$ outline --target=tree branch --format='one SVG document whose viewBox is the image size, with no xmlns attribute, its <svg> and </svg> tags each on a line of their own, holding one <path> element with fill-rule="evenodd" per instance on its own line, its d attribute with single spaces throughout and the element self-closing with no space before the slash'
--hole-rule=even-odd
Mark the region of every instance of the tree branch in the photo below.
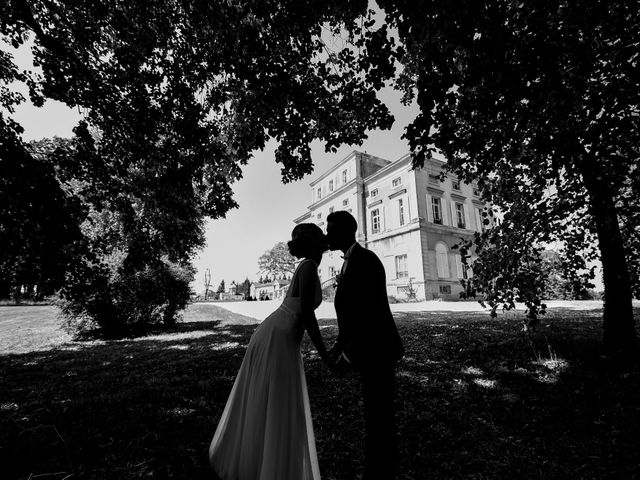
<svg viewBox="0 0 640 480">
<path fill-rule="evenodd" d="M 92 87 L 96 89 L 96 95 L 101 90 L 101 86 L 87 67 L 85 63 L 80 59 L 60 41 L 56 38 L 46 33 L 35 18 L 30 6 L 26 0 L 13 0 L 14 10 L 17 14 L 17 19 L 21 20 L 26 25 L 35 33 L 42 46 L 53 53 L 69 60 L 82 75 L 82 77 L 90 83 Z"/>
</svg>

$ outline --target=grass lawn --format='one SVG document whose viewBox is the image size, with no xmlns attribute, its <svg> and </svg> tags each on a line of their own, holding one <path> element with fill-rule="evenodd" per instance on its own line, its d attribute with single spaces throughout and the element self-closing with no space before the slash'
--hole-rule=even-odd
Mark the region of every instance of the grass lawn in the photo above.
<svg viewBox="0 0 640 480">
<path fill-rule="evenodd" d="M 438 479 L 640 479 L 640 369 L 637 365 L 612 365 L 600 355 L 600 311 L 551 310 L 532 339 L 521 331 L 521 313 L 502 314 L 495 321 L 480 313 L 396 313 L 396 320 L 408 352 L 398 368 L 398 427 L 400 438 L 399 480 Z M 112 479 L 123 478 L 210 479 L 207 450 L 247 344 L 256 325 L 254 319 L 229 312 L 211 304 L 195 304 L 186 312 L 184 321 L 171 333 L 130 340 L 105 342 L 65 343 L 68 339 L 55 328 L 55 310 L 51 307 L 0 307 L 0 479 Z M 303 350 L 321 470 L 324 480 L 355 480 L 360 472 L 363 426 L 357 377 L 332 378 L 304 340 Z M 322 333 L 330 345 L 338 332 L 334 320 L 321 320 Z"/>
</svg>

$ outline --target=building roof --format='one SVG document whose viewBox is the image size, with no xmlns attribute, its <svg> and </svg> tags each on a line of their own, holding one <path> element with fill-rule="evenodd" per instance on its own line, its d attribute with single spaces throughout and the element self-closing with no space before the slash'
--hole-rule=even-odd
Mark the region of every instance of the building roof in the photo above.
<svg viewBox="0 0 640 480">
<path fill-rule="evenodd" d="M 381 161 L 385 163 L 391 163 L 389 160 L 369 154 L 370 153 L 362 152 L 357 150 L 353 150 L 345 157 L 339 162 L 335 165 L 326 171 L 319 177 L 310 183 L 310 186 L 313 187 L 320 182 L 337 170 L 346 163 L 354 157 L 358 155 L 364 156 L 366 161 L 366 158 L 373 159 Z"/>
<path fill-rule="evenodd" d="M 348 155 L 331 168 L 326 171 L 319 177 L 310 183 L 311 188 L 315 185 L 320 182 L 340 167 L 346 163 L 356 155 L 361 152 L 356 150 L 352 150 Z"/>
<path fill-rule="evenodd" d="M 406 165 L 411 166 L 411 154 L 406 154 L 398 159 L 376 171 L 370 175 L 364 178 L 365 183 L 374 180 L 379 177 L 381 177 L 401 167 Z M 446 164 L 446 159 L 440 155 L 436 153 L 430 160 L 426 160 L 425 164 L 429 162 L 433 162 L 441 164 Z"/>
</svg>

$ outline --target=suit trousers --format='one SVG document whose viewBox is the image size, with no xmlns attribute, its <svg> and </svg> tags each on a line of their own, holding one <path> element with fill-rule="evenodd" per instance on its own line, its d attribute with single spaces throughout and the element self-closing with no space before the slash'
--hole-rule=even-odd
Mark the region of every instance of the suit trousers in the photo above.
<svg viewBox="0 0 640 480">
<path fill-rule="evenodd" d="M 394 480 L 396 474 L 397 452 L 397 437 L 395 428 L 395 362 L 366 366 L 360 370 L 365 422 L 365 460 L 363 480 Z"/>
</svg>

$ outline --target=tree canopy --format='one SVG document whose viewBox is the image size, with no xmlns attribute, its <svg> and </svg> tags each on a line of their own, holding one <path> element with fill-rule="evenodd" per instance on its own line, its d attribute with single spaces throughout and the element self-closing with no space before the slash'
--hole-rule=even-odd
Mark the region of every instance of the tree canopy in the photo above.
<svg viewBox="0 0 640 480">
<path fill-rule="evenodd" d="M 275 280 L 291 276 L 295 270 L 296 260 L 289 252 L 288 248 L 285 242 L 278 242 L 270 249 L 266 251 L 259 257 L 258 262 L 259 271 L 267 276 L 272 278 Z"/>
<path fill-rule="evenodd" d="M 390 127 L 393 118 L 374 93 L 393 72 L 384 26 L 375 32 L 366 2 L 264 1 L 132 2 L 104 1 L 70 2 L 35 2 L 15 0 L 0 2 L 0 39 L 16 48 L 29 44 L 40 72 L 19 72 L 9 52 L 2 52 L 0 97 L 5 108 L 22 100 L 7 87 L 12 81 L 26 84 L 33 104 L 42 105 L 44 99 L 54 99 L 81 110 L 84 115 L 62 168 L 55 169 L 56 181 L 71 188 L 86 206 L 85 233 L 92 243 L 83 266 L 66 271 L 65 297 L 70 315 L 111 318 L 132 302 L 118 297 L 136 289 L 154 290 L 152 278 L 173 278 L 171 272 L 187 272 L 190 257 L 204 244 L 203 219 L 219 218 L 236 205 L 230 189 L 254 150 L 263 148 L 271 137 L 279 142 L 274 159 L 282 165 L 282 179 L 287 183 L 312 171 L 309 143 L 320 139 L 331 152 L 341 144 L 360 144 L 369 129 Z M 20 130 L 2 116 L 3 137 L 20 140 Z M 342 46 L 328 45 L 326 39 L 337 33 L 346 36 Z M 360 62 L 367 67 L 354 77 L 348 66 Z M 143 314 L 123 316 L 123 324 Z"/>
<path fill-rule="evenodd" d="M 606 344 L 616 348 L 631 345 L 635 337 L 631 304 L 632 288 L 638 295 L 639 165 L 640 79 L 638 72 L 640 40 L 640 11 L 634 3 L 601 1 L 578 2 L 456 1 L 419 1 L 379 0 L 389 23 L 396 28 L 406 52 L 400 58 L 403 69 L 395 84 L 404 91 L 405 101 L 415 97 L 421 112 L 405 131 L 418 168 L 437 148 L 448 158 L 448 168 L 466 181 L 477 180 L 484 199 L 504 214 L 500 224 L 475 239 L 474 278 L 467 283 L 468 294 L 479 294 L 494 307 L 502 303 L 511 308 L 515 299 L 525 301 L 533 318 L 544 308 L 541 302 L 540 254 L 545 244 L 560 244 L 568 273 L 585 284 L 591 277 L 590 262 L 598 258 L 602 261 L 605 292 L 604 331 Z M 471 254 L 467 244 L 462 253 Z"/>
<path fill-rule="evenodd" d="M 544 309 L 541 253 L 546 244 L 560 245 L 565 273 L 584 286 L 592 279 L 592 260 L 602 261 L 605 290 L 604 333 L 608 346 L 628 347 L 635 339 L 631 299 L 640 292 L 639 267 L 640 174 L 638 170 L 640 102 L 639 49 L 640 11 L 630 2 L 606 1 L 529 3 L 507 0 L 474 1 L 378 0 L 387 22 L 377 28 L 365 0 L 351 2 L 302 0 L 154 2 L 36 2 L 9 0 L 0 3 L 0 37 L 17 48 L 32 38 L 32 53 L 42 73 L 20 72 L 7 51 L 0 54 L 0 102 L 8 112 L 22 99 L 5 86 L 12 82 L 24 82 L 35 105 L 50 97 L 81 109 L 85 116 L 70 147 L 55 157 L 55 169 L 43 169 L 84 204 L 83 236 L 90 240 L 86 261 L 67 273 L 66 292 L 71 314 L 109 317 L 131 303 L 131 293 L 162 282 L 162 290 L 189 278 L 189 258 L 203 243 L 203 218 L 219 218 L 236 205 L 230 189 L 253 152 L 272 138 L 278 141 L 275 160 L 281 164 L 283 182 L 297 179 L 313 170 L 309 144 L 317 138 L 332 152 L 342 143 L 359 144 L 369 129 L 390 127 L 391 112 L 376 98 L 376 91 L 393 76 L 406 101 L 416 100 L 421 112 L 405 131 L 417 168 L 437 149 L 448 157 L 448 168 L 465 181 L 477 181 L 484 199 L 502 213 L 501 222 L 461 248 L 464 257 L 475 254 L 474 276 L 466 285 L 468 295 L 478 294 L 492 306 L 524 301 L 533 320 Z M 24 151 L 19 127 L 4 113 L 0 123 L 3 137 Z M 172 317 L 185 298 L 185 290 L 166 306 L 165 318 Z M 150 297 L 147 312 L 162 304 L 160 295 Z M 325 39 L 333 35 L 342 39 L 329 45 Z M 79 299 L 95 299 L 91 307 Z"/>
</svg>

